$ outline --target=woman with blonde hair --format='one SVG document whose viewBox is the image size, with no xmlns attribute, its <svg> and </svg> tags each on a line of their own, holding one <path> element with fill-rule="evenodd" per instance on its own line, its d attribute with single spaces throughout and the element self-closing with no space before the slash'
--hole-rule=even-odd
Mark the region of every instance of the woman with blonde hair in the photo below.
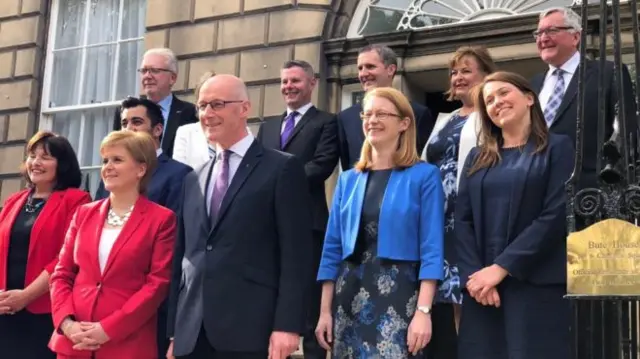
<svg viewBox="0 0 640 359">
<path fill-rule="evenodd" d="M 472 359 L 563 359 L 569 357 L 570 305 L 563 297 L 566 292 L 566 239 L 565 220 L 566 210 L 565 183 L 573 170 L 574 150 L 571 140 L 566 136 L 549 133 L 537 96 L 526 80 L 516 73 L 498 72 L 488 76 L 480 86 L 476 100 L 482 125 L 479 145 L 470 152 L 463 169 L 456 206 L 455 221 L 456 247 L 459 258 L 460 277 L 468 297 L 463 301 L 459 335 L 459 358 Z"/>
<path fill-rule="evenodd" d="M 316 331 L 317 338 L 324 348 L 332 351 L 333 358 L 354 357 L 379 358 L 415 358 L 430 341 L 432 328 L 430 314 L 437 281 L 443 278 L 443 193 L 438 169 L 434 166 L 420 161 L 415 147 L 416 128 L 414 115 L 408 100 L 397 90 L 390 88 L 377 88 L 368 92 L 363 101 L 362 124 L 366 139 L 361 150 L 361 157 L 354 169 L 341 173 L 334 196 L 318 277 L 323 283 L 320 317 Z"/>
<path fill-rule="evenodd" d="M 144 195 L 157 162 L 154 140 L 146 132 L 116 131 L 108 135 L 102 142 L 100 149 L 103 160 L 101 175 L 106 189 L 110 194 L 108 198 L 79 207 L 71 223 L 55 270 L 51 278 L 53 319 L 55 330 L 50 342 L 50 347 L 60 359 L 92 358 L 97 359 L 158 359 L 156 340 L 157 311 L 168 292 L 173 245 L 176 233 L 176 221 L 173 212 L 148 200 Z"/>
<path fill-rule="evenodd" d="M 449 101 L 461 101 L 462 107 L 449 115 L 438 119 L 423 151 L 422 158 L 439 168 L 445 195 L 445 220 L 443 224 L 445 233 L 444 247 L 445 251 L 444 278 L 439 284 L 435 300 L 433 320 L 436 325 L 433 338 L 439 343 L 437 347 L 428 349 L 433 358 L 448 358 L 455 357 L 456 345 L 456 332 L 459 322 L 462 295 L 454 245 L 454 214 L 458 185 L 462 167 L 469 152 L 477 143 L 477 137 L 480 130 L 480 119 L 476 112 L 472 91 L 485 77 L 496 70 L 496 66 L 486 48 L 465 46 L 457 50 L 449 62 L 450 88 L 447 93 Z"/>
</svg>

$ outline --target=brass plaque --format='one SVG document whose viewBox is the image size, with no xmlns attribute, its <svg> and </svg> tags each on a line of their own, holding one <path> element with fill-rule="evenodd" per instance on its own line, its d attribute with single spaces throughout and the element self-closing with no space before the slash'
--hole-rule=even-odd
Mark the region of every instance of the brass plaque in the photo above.
<svg viewBox="0 0 640 359">
<path fill-rule="evenodd" d="M 597 223 L 581 231 L 570 234 L 567 240 L 567 291 L 569 295 L 589 295 L 596 296 L 619 295 L 640 295 L 640 228 L 628 222 L 616 219 L 608 219 Z"/>
</svg>

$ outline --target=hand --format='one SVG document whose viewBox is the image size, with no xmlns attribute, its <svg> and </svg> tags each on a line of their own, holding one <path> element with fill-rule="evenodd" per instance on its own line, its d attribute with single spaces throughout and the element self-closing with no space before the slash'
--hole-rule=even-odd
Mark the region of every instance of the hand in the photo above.
<svg viewBox="0 0 640 359">
<path fill-rule="evenodd" d="M 174 341 L 172 340 L 170 340 L 170 342 L 166 355 L 166 359 L 175 359 L 175 356 L 173 354 L 173 349 Z"/>
<path fill-rule="evenodd" d="M 73 337 L 77 334 L 82 333 L 83 331 L 79 322 L 77 322 L 69 318 L 68 318 L 63 321 L 63 322 L 60 327 L 61 330 L 65 336 L 69 339 L 75 344 L 79 343 L 81 341 L 74 341 Z"/>
<path fill-rule="evenodd" d="M 109 341 L 110 339 L 104 330 L 99 322 L 79 322 L 82 332 L 72 335 L 72 341 L 78 344 L 74 345 L 74 349 L 79 350 L 97 350 L 102 345 Z"/>
<path fill-rule="evenodd" d="M 10 290 L 6 291 L 0 292 L 0 314 L 13 314 L 22 310 L 27 305 L 29 301 L 26 295 L 23 290 Z"/>
<path fill-rule="evenodd" d="M 487 293 L 484 297 L 479 297 L 476 301 L 485 306 L 494 306 L 497 308 L 499 308 L 501 304 L 500 299 L 499 293 L 495 287 L 492 287 Z"/>
<path fill-rule="evenodd" d="M 415 356 L 421 350 L 430 342 L 432 334 L 432 327 L 431 316 L 420 311 L 416 311 L 408 328 L 407 337 L 408 351 Z"/>
<path fill-rule="evenodd" d="M 315 334 L 319 344 L 326 350 L 329 351 L 331 350 L 332 340 L 332 334 L 333 322 L 332 315 L 329 311 L 325 313 L 321 313 L 319 319 L 317 326 L 315 330 Z"/>
<path fill-rule="evenodd" d="M 284 332 L 274 331 L 270 337 L 269 350 L 269 354 L 268 359 L 285 359 L 294 352 L 298 349 L 300 342 L 300 336 L 296 333 L 290 333 Z"/>
<path fill-rule="evenodd" d="M 509 273 L 503 268 L 495 264 L 484 268 L 472 274 L 467 282 L 466 288 L 474 298 L 481 298 L 485 296 L 491 288 L 496 287 Z"/>
</svg>

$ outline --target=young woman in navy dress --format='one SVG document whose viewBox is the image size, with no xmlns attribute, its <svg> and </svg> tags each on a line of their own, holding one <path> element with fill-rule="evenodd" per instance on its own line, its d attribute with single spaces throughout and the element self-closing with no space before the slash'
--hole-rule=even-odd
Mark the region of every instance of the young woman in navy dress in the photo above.
<svg viewBox="0 0 640 359">
<path fill-rule="evenodd" d="M 568 302 L 563 298 L 566 286 L 566 241 L 565 218 L 566 209 L 565 184 L 573 169 L 574 150 L 571 140 L 565 136 L 549 133 L 538 99 L 528 82 L 518 74 L 498 72 L 488 76 L 480 86 L 476 100 L 482 125 L 478 146 L 471 151 L 463 169 L 456 206 L 455 223 L 456 243 L 461 280 L 467 296 L 463 302 L 459 336 L 459 359 L 565 359 L 569 357 L 569 334 L 570 310 Z"/>
</svg>

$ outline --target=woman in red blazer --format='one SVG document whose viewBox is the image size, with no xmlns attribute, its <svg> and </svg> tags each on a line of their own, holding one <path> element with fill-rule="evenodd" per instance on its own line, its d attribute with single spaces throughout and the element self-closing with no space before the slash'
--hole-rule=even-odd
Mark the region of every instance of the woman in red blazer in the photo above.
<svg viewBox="0 0 640 359">
<path fill-rule="evenodd" d="M 56 357 L 47 347 L 53 327 L 49 294 L 49 277 L 55 266 L 68 226 L 77 207 L 90 201 L 89 193 L 77 189 L 81 183 L 81 172 L 73 149 L 66 139 L 49 132 L 38 132 L 27 144 L 27 158 L 22 168 L 22 172 L 28 184 L 28 188 L 8 197 L 0 213 L 0 358 L 43 359 Z"/>
<path fill-rule="evenodd" d="M 108 135 L 103 141 L 100 149 L 103 161 L 101 174 L 106 190 L 110 192 L 109 198 L 82 206 L 77 211 L 68 230 L 58 263 L 51 278 L 53 322 L 56 329 L 49 345 L 59 358 L 134 359 L 158 359 L 156 339 L 157 321 L 156 315 L 158 308 L 167 295 L 170 277 L 170 269 L 176 232 L 176 221 L 173 212 L 146 199 L 144 194 L 157 162 L 154 142 L 148 134 L 140 132 L 116 131 Z"/>
</svg>

